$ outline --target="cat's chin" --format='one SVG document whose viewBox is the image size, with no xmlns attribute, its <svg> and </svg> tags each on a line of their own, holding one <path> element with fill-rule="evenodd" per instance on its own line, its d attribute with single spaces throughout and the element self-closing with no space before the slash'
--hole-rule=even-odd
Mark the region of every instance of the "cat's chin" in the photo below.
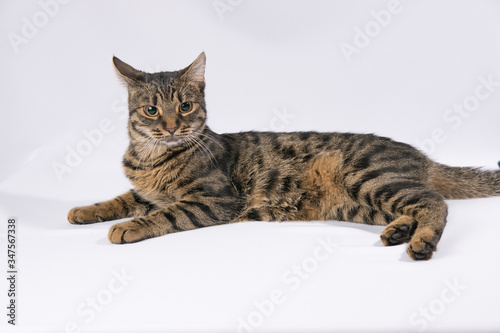
<svg viewBox="0 0 500 333">
<path fill-rule="evenodd" d="M 170 149 L 173 148 L 180 146 L 183 142 L 183 140 L 179 139 L 175 139 L 177 140 L 161 141 L 160 142 L 160 143 Z"/>
</svg>

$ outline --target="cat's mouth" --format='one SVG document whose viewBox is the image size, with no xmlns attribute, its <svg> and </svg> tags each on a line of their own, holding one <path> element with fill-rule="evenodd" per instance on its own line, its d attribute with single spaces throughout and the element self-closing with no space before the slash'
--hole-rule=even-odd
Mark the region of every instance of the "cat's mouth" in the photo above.
<svg viewBox="0 0 500 333">
<path fill-rule="evenodd" d="M 159 140 L 160 143 L 165 145 L 169 148 L 177 146 L 184 142 L 183 138 L 177 135 L 173 136 L 170 136 L 161 140 Z"/>
<path fill-rule="evenodd" d="M 180 141 L 180 138 L 177 136 L 173 137 L 175 136 L 171 136 L 167 138 L 164 141 L 168 143 L 171 142 L 176 142 Z"/>
<path fill-rule="evenodd" d="M 196 141 L 190 133 L 183 132 L 185 133 L 176 133 L 168 135 L 168 136 L 163 133 L 162 134 L 156 133 L 151 133 L 150 137 L 155 140 L 158 144 L 164 145 L 170 148 L 194 141 Z"/>
<path fill-rule="evenodd" d="M 160 142 L 170 148 L 171 147 L 176 146 L 182 141 L 178 138 L 168 137 L 170 138 L 165 139 L 161 141 Z"/>
</svg>

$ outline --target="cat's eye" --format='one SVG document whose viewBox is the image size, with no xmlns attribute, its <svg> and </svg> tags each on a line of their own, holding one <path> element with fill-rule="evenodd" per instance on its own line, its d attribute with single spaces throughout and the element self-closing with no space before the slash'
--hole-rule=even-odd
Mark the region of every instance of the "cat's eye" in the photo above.
<svg viewBox="0 0 500 333">
<path fill-rule="evenodd" d="M 192 110 L 192 102 L 183 102 L 180 106 L 180 112 L 182 113 L 186 113 Z"/>
<path fill-rule="evenodd" d="M 154 117 L 158 115 L 159 113 L 159 111 L 157 107 L 151 106 L 144 106 L 143 109 L 145 114 L 148 116 Z"/>
</svg>

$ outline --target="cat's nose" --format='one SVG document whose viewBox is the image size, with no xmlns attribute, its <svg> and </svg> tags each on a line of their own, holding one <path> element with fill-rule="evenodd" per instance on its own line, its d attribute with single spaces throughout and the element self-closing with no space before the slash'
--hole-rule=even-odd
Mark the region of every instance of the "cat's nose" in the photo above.
<svg viewBox="0 0 500 333">
<path fill-rule="evenodd" d="M 179 128 L 177 127 L 174 127 L 170 128 L 166 128 L 164 129 L 172 135 L 174 135 L 174 132 Z"/>
</svg>

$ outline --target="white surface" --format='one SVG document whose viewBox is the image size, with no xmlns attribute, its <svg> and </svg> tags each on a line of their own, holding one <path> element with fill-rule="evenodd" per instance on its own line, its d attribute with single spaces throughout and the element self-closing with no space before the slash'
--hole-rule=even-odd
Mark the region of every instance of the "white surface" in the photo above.
<svg viewBox="0 0 500 333">
<path fill-rule="evenodd" d="M 495 1 L 410 1 L 399 4 L 399 13 L 348 63 L 340 48 L 342 42 L 353 44 L 356 26 L 362 29 L 374 19 L 371 12 L 387 9 L 387 1 L 231 1 L 233 8 L 219 17 L 212 1 L 74 1 L 61 6 L 39 31 L 15 52 L 9 40 L 9 33 L 22 34 L 24 16 L 29 21 L 43 9 L 38 2 L 2 1 L 0 5 L 0 65 L 1 117 L 0 126 L 2 161 L 0 168 L 1 268 L 6 271 L 6 221 L 11 215 L 18 218 L 19 271 L 18 326 L 11 328 L 2 309 L 1 331 L 66 332 L 74 323 L 81 332 L 190 332 L 194 331 L 237 332 L 240 318 L 253 321 L 253 332 L 316 331 L 379 331 L 410 332 L 424 328 L 428 331 L 500 331 L 500 269 L 498 264 L 500 223 L 497 210 L 500 198 L 450 202 L 449 223 L 431 262 L 411 262 L 405 253 L 405 246 L 383 247 L 378 238 L 383 228 L 338 222 L 284 223 L 241 223 L 170 235 L 130 245 L 109 245 L 106 236 L 111 223 L 75 227 L 66 222 L 67 211 L 74 206 L 108 199 L 127 190 L 130 186 L 121 171 L 121 157 L 126 146 L 123 89 L 110 62 L 113 54 L 137 68 L 147 70 L 177 70 L 189 64 L 203 50 L 207 55 L 207 100 L 210 126 L 218 133 L 257 129 L 372 132 L 419 146 L 441 163 L 493 167 L 500 158 L 500 85 L 479 88 L 481 99 L 470 115 L 449 119 L 448 108 L 472 101 L 482 77 L 500 83 L 500 3 Z M 66 163 L 67 151 L 85 145 L 84 131 L 94 133 L 96 140 L 87 154 L 58 179 L 53 163 Z M 436 129 L 442 139 L 433 150 L 421 145 Z M 0 281 L 0 304 L 7 304 L 7 280 Z M 310 273 L 305 279 L 290 270 L 303 264 Z M 96 311 L 86 303 L 94 297 L 107 304 Z M 328 240 L 334 244 L 332 254 L 317 247 Z M 120 283 L 114 275 L 123 272 L 134 279 Z M 271 312 L 269 301 L 277 296 L 279 302 Z M 98 127 L 107 131 L 100 140 L 95 132 Z M 429 308 L 428 321 L 418 313 Z M 269 307 L 260 311 L 255 302 Z"/>
</svg>

